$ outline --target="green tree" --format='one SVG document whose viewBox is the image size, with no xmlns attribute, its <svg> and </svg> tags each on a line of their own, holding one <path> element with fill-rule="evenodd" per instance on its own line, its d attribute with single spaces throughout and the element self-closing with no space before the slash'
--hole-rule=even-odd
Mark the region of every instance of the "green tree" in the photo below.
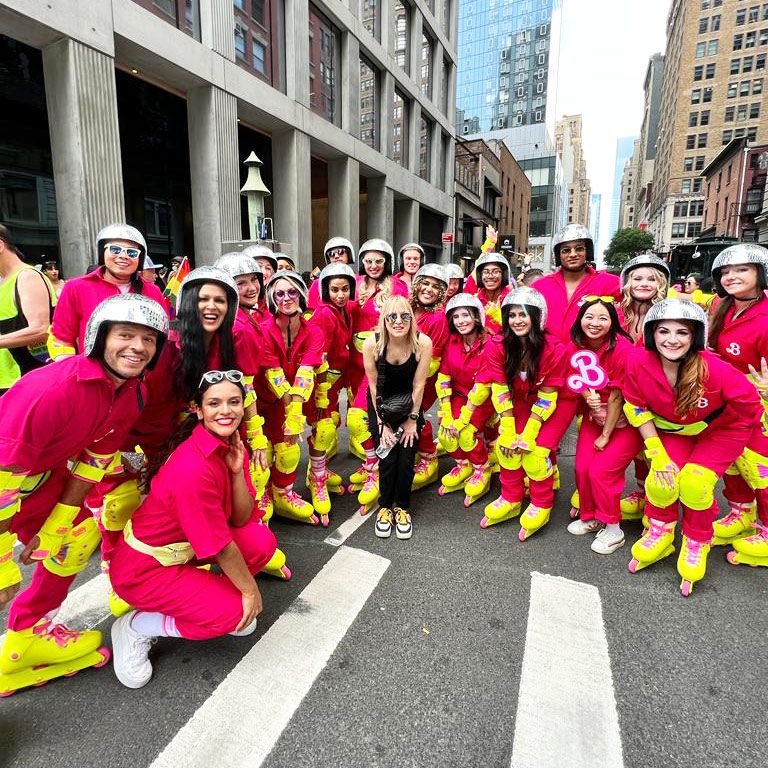
<svg viewBox="0 0 768 768">
<path fill-rule="evenodd" d="M 637 228 L 624 228 L 616 231 L 608 247 L 604 252 L 606 266 L 616 269 L 621 269 L 628 260 L 640 253 L 652 249 L 654 245 L 654 238 L 651 233 Z"/>
</svg>

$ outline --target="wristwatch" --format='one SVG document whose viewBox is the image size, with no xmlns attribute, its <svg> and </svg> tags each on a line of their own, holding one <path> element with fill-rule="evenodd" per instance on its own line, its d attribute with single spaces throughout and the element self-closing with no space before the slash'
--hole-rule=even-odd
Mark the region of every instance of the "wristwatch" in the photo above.
<svg viewBox="0 0 768 768">
<path fill-rule="evenodd" d="M 409 414 L 408 418 L 415 421 L 418 420 L 418 413 L 414 412 Z"/>
</svg>

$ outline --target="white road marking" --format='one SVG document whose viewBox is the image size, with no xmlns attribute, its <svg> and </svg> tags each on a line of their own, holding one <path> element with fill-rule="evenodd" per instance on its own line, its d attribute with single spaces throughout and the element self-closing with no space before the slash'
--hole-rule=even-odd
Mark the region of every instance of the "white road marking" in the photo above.
<svg viewBox="0 0 768 768">
<path fill-rule="evenodd" d="M 594 586 L 544 574 L 533 572 L 525 649 L 522 668 L 511 767 L 519 768 L 623 768 L 622 746 L 607 643 L 598 589 Z"/>
<path fill-rule="evenodd" d="M 366 515 L 362 515 L 356 510 L 354 514 L 346 520 L 328 536 L 323 541 L 332 546 L 340 546 L 362 525 L 370 518 L 375 518 L 378 505 Z"/>
<path fill-rule="evenodd" d="M 296 710 L 384 574 L 391 561 L 373 554 L 344 546 L 340 548 L 295 601 L 239 663 L 153 762 L 151 768 L 207 768 L 212 765 L 255 768 L 267 757 Z"/>
</svg>

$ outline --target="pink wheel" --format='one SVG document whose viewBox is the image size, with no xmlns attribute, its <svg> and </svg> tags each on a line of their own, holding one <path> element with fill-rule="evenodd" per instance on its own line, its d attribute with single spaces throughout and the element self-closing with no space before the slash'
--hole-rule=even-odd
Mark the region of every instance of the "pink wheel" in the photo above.
<svg viewBox="0 0 768 768">
<path fill-rule="evenodd" d="M 345 495 L 347 491 L 346 487 L 343 485 L 341 485 L 334 488 L 330 488 L 331 492 L 341 496 Z"/>
<path fill-rule="evenodd" d="M 633 558 L 629 563 L 628 565 L 628 569 L 630 573 L 634 573 L 638 570 L 639 562 L 637 559 Z"/>
<path fill-rule="evenodd" d="M 736 559 L 737 554 L 736 551 L 732 550 L 728 552 L 726 556 L 729 563 L 733 565 L 737 565 L 739 564 L 737 560 Z"/>
<path fill-rule="evenodd" d="M 347 493 L 351 494 L 356 492 L 355 484 L 350 483 L 346 488 L 346 493 Z M 345 486 L 341 486 L 342 488 Z"/>
<path fill-rule="evenodd" d="M 325 528 L 329 527 L 329 516 L 328 514 L 324 514 L 320 516 L 320 521 L 321 525 Z"/>
<path fill-rule="evenodd" d="M 111 657 L 111 651 L 105 647 L 98 648 L 98 652 L 102 655 L 103 659 L 102 661 L 94 665 L 94 668 L 100 668 L 106 665 L 110 661 Z"/>
<path fill-rule="evenodd" d="M 42 687 L 45 685 L 50 681 L 46 680 L 33 684 L 33 686 L 31 687 L 38 688 Z M 66 676 L 70 676 L 72 675 L 68 675 Z M 72 674 L 76 674 L 76 671 L 75 673 Z"/>
<path fill-rule="evenodd" d="M 366 516 L 369 512 L 370 511 L 366 505 L 361 505 L 358 510 L 360 515 L 362 516 Z"/>
<path fill-rule="evenodd" d="M 290 569 L 289 569 L 287 565 L 284 565 L 280 570 L 282 574 L 284 580 L 288 581 L 292 578 L 292 573 Z"/>
<path fill-rule="evenodd" d="M 525 528 L 521 528 L 519 532 L 518 537 L 521 542 L 525 541 L 527 537 L 527 532 Z"/>
<path fill-rule="evenodd" d="M 472 504 L 474 499 L 470 496 L 465 496 L 464 503 L 465 508 L 467 508 Z"/>
<path fill-rule="evenodd" d="M 489 521 L 488 517 L 484 516 L 481 520 L 480 525 L 480 527 L 484 529 L 488 527 Z"/>
<path fill-rule="evenodd" d="M 74 671 L 73 671 L 64 675 L 64 677 L 68 678 L 73 677 L 78 674 L 78 672 L 81 670 L 76 670 Z"/>
<path fill-rule="evenodd" d="M 5 698 L 9 697 L 15 693 L 15 691 L 13 690 L 10 690 L 6 691 L 0 691 L 0 698 Z"/>
<path fill-rule="evenodd" d="M 438 495 L 441 496 L 445 495 L 446 491 L 446 490 L 445 486 L 441 485 L 438 490 Z"/>
<path fill-rule="evenodd" d="M 681 586 L 681 593 L 684 597 L 688 597 L 693 589 L 693 585 L 690 581 L 683 579 Z"/>
<path fill-rule="evenodd" d="M 316 514 L 312 514 L 309 518 L 309 522 L 314 526 L 318 526 L 320 521 Z"/>
</svg>

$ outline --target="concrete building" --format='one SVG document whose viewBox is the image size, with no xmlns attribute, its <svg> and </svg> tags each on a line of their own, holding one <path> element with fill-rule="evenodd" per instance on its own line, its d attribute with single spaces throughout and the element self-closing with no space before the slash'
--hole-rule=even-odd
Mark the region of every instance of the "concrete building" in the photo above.
<svg viewBox="0 0 768 768">
<path fill-rule="evenodd" d="M 587 173 L 582 141 L 582 115 L 565 116 L 556 122 L 555 129 L 555 140 L 558 151 L 562 156 L 568 143 L 573 156 L 573 171 L 567 178 L 568 182 L 568 206 L 567 223 L 580 223 L 588 226 L 590 218 L 589 206 L 590 208 L 591 185 Z"/>
<path fill-rule="evenodd" d="M 602 266 L 602 253 L 598 251 L 598 245 L 601 222 L 602 194 L 591 194 L 590 199 L 590 215 L 589 228 L 595 244 L 595 255 L 597 264 Z"/>
<path fill-rule="evenodd" d="M 0 112 L 0 218 L 11 227 L 29 258 L 61 257 L 66 277 L 81 273 L 94 258 L 94 234 L 107 222 L 125 219 L 147 233 L 151 254 L 159 261 L 186 252 L 199 264 L 214 261 L 226 241 L 239 241 L 247 234 L 245 204 L 239 192 L 247 172 L 242 162 L 253 150 L 263 162 L 262 176 L 272 195 L 266 198 L 266 215 L 273 222 L 275 238 L 291 247 L 301 270 L 319 262 L 322 246 L 330 234 L 348 236 L 356 246 L 370 236 L 384 237 L 396 246 L 411 239 L 423 243 L 432 259 L 446 258 L 439 235 L 453 229 L 453 153 L 457 2 L 453 0 L 233 0 L 103 0 L 99 2 L 7 0 L 0 7 L 0 83 L 5 107 Z"/>
<path fill-rule="evenodd" d="M 768 51 L 768 9 L 759 4 L 718 0 L 672 0 L 667 21 L 667 41 L 659 123 L 659 134 L 648 229 L 655 235 L 657 251 L 664 253 L 699 236 L 702 229 L 704 206 L 704 180 L 700 174 L 732 139 L 745 138 L 750 145 L 768 143 L 767 98 L 764 84 Z"/>
<path fill-rule="evenodd" d="M 702 230 L 702 235 L 710 237 L 732 237 L 738 240 L 757 242 L 759 225 L 756 219 L 761 213 L 766 184 L 766 175 L 768 171 L 768 145 L 750 146 L 745 138 L 730 141 L 702 172 L 705 186 L 705 197 Z"/>
<path fill-rule="evenodd" d="M 641 152 L 640 139 L 634 142 L 632 155 L 625 165 L 624 171 L 622 175 L 619 210 L 617 229 L 631 228 L 635 227 L 636 187 L 639 181 L 641 160 Z"/>
<path fill-rule="evenodd" d="M 637 136 L 630 137 L 622 137 L 617 140 L 614 170 L 614 179 L 611 204 L 611 212 L 609 224 L 609 230 L 606 243 L 613 237 L 613 235 L 619 227 L 619 216 L 621 204 L 621 194 L 622 180 L 626 164 L 630 161 L 634 150 L 634 146 Z"/>
</svg>

